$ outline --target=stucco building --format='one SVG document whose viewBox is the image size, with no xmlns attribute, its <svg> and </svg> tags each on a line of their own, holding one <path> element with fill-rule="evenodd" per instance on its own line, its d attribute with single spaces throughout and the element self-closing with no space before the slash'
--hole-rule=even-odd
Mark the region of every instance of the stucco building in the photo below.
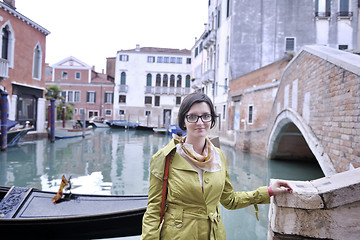
<svg viewBox="0 0 360 240">
<path fill-rule="evenodd" d="M 45 132 L 45 64 L 46 36 L 51 33 L 46 29 L 15 10 L 15 1 L 5 1 L 0 3 L 0 29 L 1 33 L 0 50 L 1 55 L 0 62 L 0 90 L 8 92 L 8 102 L 9 106 L 8 113 L 8 119 L 18 121 L 23 125 L 27 120 L 39 134 Z"/>
<path fill-rule="evenodd" d="M 116 56 L 115 75 L 114 106 L 114 120 L 125 120 L 134 122 L 138 121 L 142 124 L 148 125 L 163 126 L 176 123 L 178 108 L 184 96 L 191 92 L 190 84 L 191 72 L 191 58 L 190 51 L 185 49 L 177 49 L 146 47 L 141 47 L 137 44 L 135 49 L 123 50 L 118 51 Z"/>
<path fill-rule="evenodd" d="M 232 129 L 226 110 L 229 108 L 228 89 L 229 83 L 243 75 L 282 59 L 288 53 L 296 53 L 305 45 L 319 44 L 342 50 L 351 49 L 357 49 L 359 44 L 359 2 L 355 0 L 315 0 L 293 1 L 278 0 L 274 1 L 267 0 L 251 1 L 221 0 L 208 0 L 208 20 L 205 31 L 194 45 L 192 51 L 193 63 L 199 58 L 202 63 L 192 67 L 195 74 L 192 88 L 206 92 L 213 99 L 217 112 L 220 116 L 221 130 Z M 200 72 L 194 69 L 200 65 L 202 67 Z M 199 54 L 201 50 L 207 51 L 203 59 L 204 54 Z"/>
</svg>

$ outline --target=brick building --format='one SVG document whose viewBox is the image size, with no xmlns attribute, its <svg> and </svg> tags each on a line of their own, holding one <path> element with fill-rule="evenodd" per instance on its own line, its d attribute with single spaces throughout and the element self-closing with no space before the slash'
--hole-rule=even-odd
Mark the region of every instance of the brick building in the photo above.
<svg viewBox="0 0 360 240">
<path fill-rule="evenodd" d="M 113 113 L 114 80 L 106 74 L 95 72 L 93 68 L 85 63 L 74 57 L 71 56 L 52 65 L 52 78 L 46 81 L 46 86 L 56 85 L 63 91 L 63 95 L 66 103 L 71 103 L 74 107 L 74 113 L 73 120 L 81 119 L 82 113 L 84 112 L 87 120 L 93 117 L 102 117 L 106 119 L 112 119 Z"/>
<path fill-rule="evenodd" d="M 46 37 L 50 32 L 38 24 L 16 11 L 15 5 L 15 1 L 5 1 L 0 3 L 0 28 L 1 33 L 0 50 L 1 54 L 0 63 L 0 90 L 8 92 L 9 113 L 8 118 L 11 120 L 16 120 L 23 124 L 28 120 L 38 133 L 45 132 L 45 61 Z"/>
<path fill-rule="evenodd" d="M 240 131 L 248 131 L 266 128 L 268 123 L 267 121 L 272 107 L 273 101 L 276 95 L 282 72 L 291 59 L 291 55 L 280 60 L 244 75 L 231 81 L 229 87 L 230 89 L 228 94 L 229 96 L 230 107 L 228 112 L 229 116 L 229 123 L 228 121 L 229 130 Z"/>
</svg>

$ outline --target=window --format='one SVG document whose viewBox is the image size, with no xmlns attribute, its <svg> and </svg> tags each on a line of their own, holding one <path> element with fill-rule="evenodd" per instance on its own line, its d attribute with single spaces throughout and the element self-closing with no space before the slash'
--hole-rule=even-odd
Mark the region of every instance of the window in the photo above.
<svg viewBox="0 0 360 240">
<path fill-rule="evenodd" d="M 344 50 L 348 49 L 348 45 L 339 45 L 338 48 L 340 50 Z"/>
<path fill-rule="evenodd" d="M 222 116 L 225 121 L 226 109 L 226 105 L 223 105 L 223 116 Z"/>
<path fill-rule="evenodd" d="M 230 0 L 227 0 L 227 17 L 231 16 L 230 15 Z"/>
<path fill-rule="evenodd" d="M 162 63 L 163 61 L 163 57 L 159 56 L 157 58 L 157 63 Z"/>
<path fill-rule="evenodd" d="M 151 111 L 147 110 L 145 112 L 145 116 L 150 116 L 151 115 Z"/>
<path fill-rule="evenodd" d="M 164 57 L 164 63 L 169 63 L 169 57 Z"/>
<path fill-rule="evenodd" d="M 105 112 L 106 117 L 107 116 L 111 116 L 112 114 L 112 110 L 110 109 L 106 109 Z"/>
<path fill-rule="evenodd" d="M 186 79 L 185 87 L 188 88 L 190 87 L 190 75 L 188 75 L 187 74 Z"/>
<path fill-rule="evenodd" d="M 168 76 L 169 75 L 165 74 L 163 76 L 163 87 L 168 87 Z"/>
<path fill-rule="evenodd" d="M 189 64 L 191 64 L 191 58 L 187 58 L 187 59 L 186 63 Z"/>
<path fill-rule="evenodd" d="M 81 72 L 75 72 L 75 78 L 76 80 L 80 80 L 81 78 Z"/>
<path fill-rule="evenodd" d="M 106 92 L 104 98 L 104 103 L 113 103 L 113 92 Z"/>
<path fill-rule="evenodd" d="M 152 97 L 150 96 L 145 96 L 145 102 L 146 106 L 147 104 L 151 105 L 152 103 Z"/>
<path fill-rule="evenodd" d="M 177 64 L 182 64 L 182 57 L 177 57 Z"/>
<path fill-rule="evenodd" d="M 170 59 L 170 63 L 175 63 L 176 62 L 176 58 L 175 57 L 171 57 Z"/>
<path fill-rule="evenodd" d="M 125 110 L 119 110 L 119 115 L 125 115 Z"/>
<path fill-rule="evenodd" d="M 203 50 L 203 42 L 201 42 L 199 48 L 199 52 L 200 54 Z"/>
<path fill-rule="evenodd" d="M 254 109 L 253 105 L 249 105 L 248 110 L 248 123 L 251 124 L 253 123 L 253 117 Z"/>
<path fill-rule="evenodd" d="M 74 102 L 80 102 L 80 91 L 74 91 Z"/>
<path fill-rule="evenodd" d="M 37 44 L 34 50 L 33 59 L 33 78 L 39 80 L 41 79 L 42 60 L 42 52 L 39 44 Z"/>
<path fill-rule="evenodd" d="M 155 96 L 155 106 L 160 106 L 160 96 Z"/>
<path fill-rule="evenodd" d="M 96 101 L 96 92 L 87 92 L 87 103 L 95 103 Z"/>
<path fill-rule="evenodd" d="M 154 63 L 155 61 L 155 57 L 153 56 L 148 56 L 147 61 L 149 63 Z"/>
<path fill-rule="evenodd" d="M 289 37 L 288 36 L 285 40 L 285 51 L 294 51 L 295 49 L 295 38 Z"/>
<path fill-rule="evenodd" d="M 129 61 L 129 56 L 127 55 L 120 55 L 119 58 L 120 61 Z"/>
<path fill-rule="evenodd" d="M 178 75 L 177 78 L 176 87 L 182 88 L 181 87 L 182 83 L 182 79 L 181 75 Z"/>
<path fill-rule="evenodd" d="M 161 86 L 161 76 L 162 75 L 158 74 L 156 76 L 156 86 Z"/>
<path fill-rule="evenodd" d="M 195 50 L 195 57 L 199 56 L 198 55 L 198 47 L 196 47 Z"/>
<path fill-rule="evenodd" d="M 147 75 L 146 86 L 151 86 L 152 84 L 152 76 L 149 72 Z"/>
<path fill-rule="evenodd" d="M 349 0 L 340 0 L 340 16 L 348 16 L 349 10 Z"/>
<path fill-rule="evenodd" d="M 127 73 L 123 72 L 121 74 L 121 80 L 120 85 L 126 85 L 126 74 Z"/>
<path fill-rule="evenodd" d="M 1 45 L 1 49 L 0 47 L 1 53 L 1 57 L 8 60 L 9 67 L 13 67 L 14 63 L 14 46 L 15 40 L 13 32 L 14 32 L 9 21 L 3 25 L 1 31 L 2 34 L 0 43 Z"/>
<path fill-rule="evenodd" d="M 119 95 L 119 103 L 126 103 L 126 95 Z"/>
<path fill-rule="evenodd" d="M 315 16 L 321 18 L 321 17 L 325 18 L 330 17 L 331 13 L 331 0 L 315 0 Z"/>
<path fill-rule="evenodd" d="M 1 55 L 3 59 L 8 59 L 9 43 L 9 34 L 10 36 L 9 28 L 10 27 L 6 26 L 2 29 L 2 55 Z"/>
<path fill-rule="evenodd" d="M 176 97 L 176 106 L 180 106 L 181 102 L 181 97 Z"/>
<path fill-rule="evenodd" d="M 170 87 L 175 87 L 175 75 L 172 74 L 170 77 Z"/>
<path fill-rule="evenodd" d="M 68 102 L 72 103 L 75 102 L 80 102 L 80 91 L 65 91 L 61 93 L 62 97 L 64 97 L 67 101 Z"/>
<path fill-rule="evenodd" d="M 80 108 L 79 111 L 80 116 L 81 115 L 85 114 L 85 112 L 84 108 Z"/>
<path fill-rule="evenodd" d="M 220 4 L 217 14 L 217 18 L 218 22 L 217 23 L 217 28 L 220 28 L 221 19 L 220 15 L 221 17 L 220 12 L 221 14 L 221 6 Z"/>
<path fill-rule="evenodd" d="M 61 79 L 68 79 L 68 73 L 66 71 L 62 71 L 61 74 Z"/>
</svg>

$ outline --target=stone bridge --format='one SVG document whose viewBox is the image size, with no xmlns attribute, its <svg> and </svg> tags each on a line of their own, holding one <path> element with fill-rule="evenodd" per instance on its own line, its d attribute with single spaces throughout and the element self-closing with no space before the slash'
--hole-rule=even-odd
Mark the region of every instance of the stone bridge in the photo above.
<svg viewBox="0 0 360 240">
<path fill-rule="evenodd" d="M 316 158 L 322 170 L 326 176 L 356 168 L 360 166 L 360 56 L 350 53 L 323 46 L 305 46 L 291 61 L 283 72 L 278 91 L 273 104 L 266 131 L 268 136 L 265 145 L 267 158 L 274 159 L 284 158 L 289 159 L 301 159 Z"/>
</svg>

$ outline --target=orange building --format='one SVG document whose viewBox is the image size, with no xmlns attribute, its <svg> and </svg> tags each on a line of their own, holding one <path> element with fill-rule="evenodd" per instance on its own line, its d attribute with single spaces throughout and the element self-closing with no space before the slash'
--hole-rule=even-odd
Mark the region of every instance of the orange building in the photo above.
<svg viewBox="0 0 360 240">
<path fill-rule="evenodd" d="M 38 24 L 16 11 L 15 5 L 15 1 L 7 0 L 0 3 L 0 29 L 1 33 L 0 50 L 0 90 L 8 92 L 8 101 L 9 105 L 8 116 L 9 119 L 19 121 L 22 125 L 28 120 L 38 133 L 45 132 L 45 63 L 46 37 L 50 32 Z"/>
<path fill-rule="evenodd" d="M 74 114 L 73 119 L 80 120 L 83 112 L 85 113 L 86 119 L 90 119 L 93 117 L 99 117 L 112 120 L 113 114 L 114 79 L 106 74 L 95 72 L 93 68 L 87 64 L 74 57 L 71 56 L 52 65 L 52 77 L 46 79 L 46 86 L 57 85 L 62 91 L 62 95 L 65 99 L 65 102 L 74 105 Z"/>
</svg>

